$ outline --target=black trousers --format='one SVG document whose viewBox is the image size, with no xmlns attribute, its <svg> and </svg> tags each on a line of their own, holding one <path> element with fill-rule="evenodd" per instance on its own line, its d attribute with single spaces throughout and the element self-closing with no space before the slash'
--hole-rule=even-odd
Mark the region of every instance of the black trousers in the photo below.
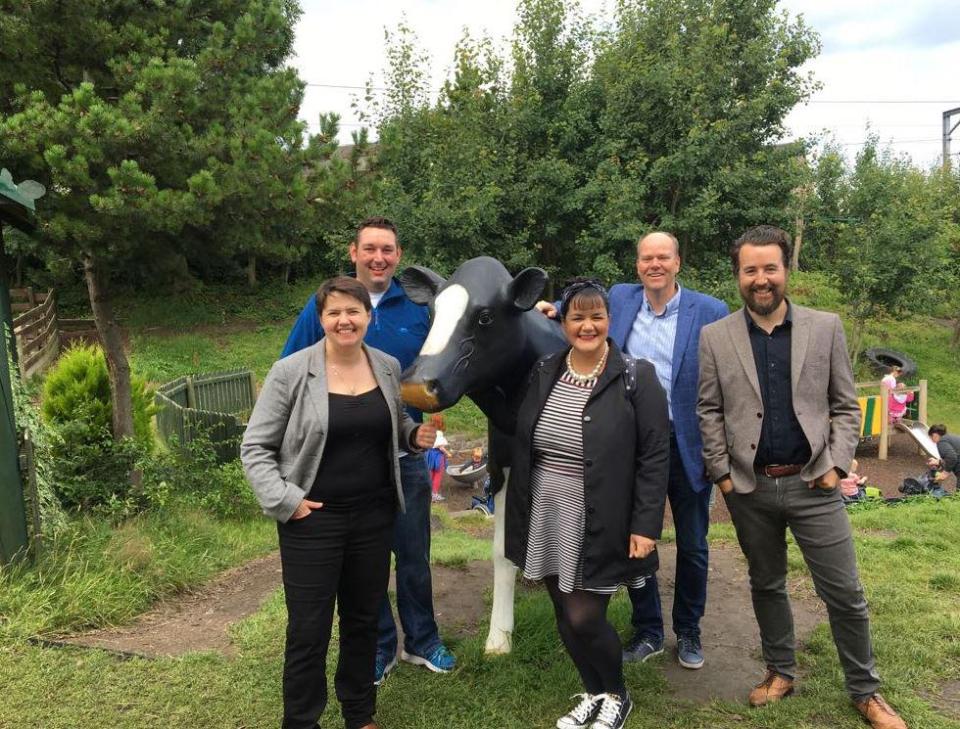
<svg viewBox="0 0 960 729">
<path fill-rule="evenodd" d="M 372 721 L 376 707 L 376 687 L 373 683 L 379 609 L 388 585 L 390 551 L 395 515 L 394 503 L 385 501 L 358 508 L 339 510 L 325 506 L 302 519 L 278 525 L 283 580 L 288 617 L 283 675 L 284 729 L 314 729 L 327 704 L 326 659 L 332 628 L 334 603 L 339 615 L 340 648 L 335 678 L 335 687 L 347 729 L 358 729 Z"/>
</svg>

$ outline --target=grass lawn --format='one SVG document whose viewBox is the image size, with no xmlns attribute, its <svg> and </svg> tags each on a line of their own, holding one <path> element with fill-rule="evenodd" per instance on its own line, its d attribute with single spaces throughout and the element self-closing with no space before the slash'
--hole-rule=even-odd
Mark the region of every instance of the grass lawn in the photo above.
<svg viewBox="0 0 960 729">
<path fill-rule="evenodd" d="M 5 577 L 0 594 L 18 590 L 19 599 L 0 598 L 5 628 L 0 636 L 0 726 L 12 729 L 31 727 L 146 727 L 160 724 L 191 727 L 270 727 L 278 725 L 284 612 L 281 594 L 274 595 L 257 613 L 232 628 L 238 655 L 229 659 L 216 654 L 196 654 L 177 659 L 124 659 L 96 650 L 46 648 L 28 644 L 23 635 L 69 625 L 100 623 L 136 612 L 143 606 L 119 611 L 108 606 L 145 591 L 119 578 L 101 584 L 95 576 L 125 563 L 110 546 L 124 531 L 101 528 L 82 546 L 63 547 L 75 555 L 70 571 L 49 566 L 50 580 L 33 570 Z M 940 686 L 960 678 L 960 515 L 960 499 L 864 509 L 852 513 L 864 582 L 870 598 L 876 649 L 888 699 L 904 712 L 910 726 L 925 729 L 960 729 L 960 722 L 936 712 L 933 703 Z M 519 592 L 515 651 L 510 656 L 487 660 L 482 653 L 484 634 L 451 643 L 461 665 L 451 676 L 438 676 L 404 665 L 388 678 L 380 692 L 378 718 L 387 729 L 551 727 L 578 689 L 576 676 L 559 643 L 549 602 L 544 592 Z M 628 726 L 653 728 L 750 727 L 758 729 L 863 726 L 844 695 L 837 657 L 825 624 L 817 629 L 800 657 L 804 677 L 801 694 L 778 706 L 755 712 L 738 703 L 715 702 L 701 707 L 673 702 L 656 665 L 628 666 L 627 681 L 637 706 Z M 239 561 L 271 547 L 276 535 L 264 519 L 245 525 L 207 525 L 207 537 L 189 548 L 193 554 L 210 554 L 208 565 Z M 149 533 L 156 542 L 152 559 L 141 558 L 140 578 L 172 589 L 176 581 L 162 575 L 184 573 L 183 557 L 167 559 L 162 553 L 176 546 L 163 540 L 164 526 L 146 519 L 120 538 Z M 478 557 L 488 545 L 448 528 L 437 535 L 436 553 L 447 565 Z M 45 601 L 74 581 L 101 587 L 69 589 L 71 610 L 58 606 L 52 618 L 41 617 L 31 601 Z M 622 594 L 613 602 L 612 617 L 619 626 L 628 625 L 628 602 Z M 324 718 L 323 727 L 342 726 L 334 701 Z M 790 569 L 803 572 L 801 556 L 791 545 Z M 712 538 L 730 542 L 732 530 L 721 524 Z M 99 595 L 106 583 L 116 590 L 113 602 Z M 102 561 L 83 566 L 84 559 L 102 552 Z M 745 693 L 756 676 L 743 676 Z M 337 648 L 331 644 L 331 672 Z"/>
</svg>

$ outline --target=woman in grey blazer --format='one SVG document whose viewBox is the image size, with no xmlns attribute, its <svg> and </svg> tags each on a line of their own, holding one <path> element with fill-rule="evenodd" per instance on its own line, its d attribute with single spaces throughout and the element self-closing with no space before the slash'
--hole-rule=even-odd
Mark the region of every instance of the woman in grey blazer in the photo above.
<svg viewBox="0 0 960 729">
<path fill-rule="evenodd" d="M 399 396 L 400 367 L 395 358 L 362 344 L 373 309 L 367 289 L 353 278 L 339 277 L 324 282 L 317 291 L 317 308 L 325 335 L 319 343 L 276 362 L 268 374 L 246 430 L 240 451 L 245 471 L 265 514 L 277 521 L 288 619 L 283 677 L 284 729 L 314 728 L 327 703 L 326 660 L 335 603 L 339 614 L 340 648 L 335 683 L 347 729 L 376 729 L 374 672 L 379 608 L 388 584 L 390 550 L 396 509 L 404 507 L 399 478 L 399 450 L 419 450 L 434 445 L 435 428 L 414 423 L 405 412 Z"/>
</svg>

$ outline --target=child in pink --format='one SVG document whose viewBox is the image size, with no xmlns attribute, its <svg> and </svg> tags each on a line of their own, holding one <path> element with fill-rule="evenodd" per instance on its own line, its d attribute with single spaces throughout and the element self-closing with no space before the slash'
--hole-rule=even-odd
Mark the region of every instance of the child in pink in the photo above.
<svg viewBox="0 0 960 729">
<path fill-rule="evenodd" d="M 449 444 L 443 433 L 444 421 L 441 413 L 433 413 L 430 418 L 431 422 L 437 429 L 436 439 L 432 448 L 427 450 L 426 459 L 431 481 L 432 493 L 432 501 L 440 502 L 445 500 L 440 492 L 443 476 L 446 470 L 447 460 L 451 455 L 445 446 Z"/>
<path fill-rule="evenodd" d="M 906 413 L 908 403 L 912 402 L 915 398 L 913 391 L 903 391 L 903 384 L 897 382 L 897 378 L 901 373 L 901 369 L 894 365 L 889 372 L 883 377 L 881 382 L 889 389 L 888 408 L 888 423 L 894 424 L 902 420 Z"/>
<path fill-rule="evenodd" d="M 861 477 L 857 472 L 859 465 L 857 460 L 853 459 L 850 470 L 845 478 L 840 480 L 841 493 L 844 501 L 857 501 L 863 498 L 863 489 L 867 480 L 866 477 Z"/>
</svg>

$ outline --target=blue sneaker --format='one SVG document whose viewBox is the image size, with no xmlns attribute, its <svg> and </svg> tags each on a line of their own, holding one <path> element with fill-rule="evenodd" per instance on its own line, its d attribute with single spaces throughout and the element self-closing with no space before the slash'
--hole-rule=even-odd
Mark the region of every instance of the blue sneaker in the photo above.
<svg viewBox="0 0 960 729">
<path fill-rule="evenodd" d="M 375 661 L 375 676 L 374 685 L 379 686 L 390 672 L 397 664 L 397 656 L 395 653 L 388 661 L 385 655 L 378 652 Z"/>
<path fill-rule="evenodd" d="M 448 673 L 456 666 L 456 658 L 442 643 L 428 657 L 424 657 L 401 650 L 400 655 L 401 659 L 412 664 L 425 666 L 431 671 L 439 673 Z"/>
<path fill-rule="evenodd" d="M 685 635 L 678 635 L 677 642 L 677 654 L 680 665 L 689 669 L 700 669 L 704 664 L 704 657 L 699 637 L 694 635 L 687 634 Z"/>
<path fill-rule="evenodd" d="M 640 662 L 646 662 L 647 660 L 663 653 L 663 639 L 650 635 L 639 634 L 634 636 L 623 650 L 623 663 Z"/>
</svg>

